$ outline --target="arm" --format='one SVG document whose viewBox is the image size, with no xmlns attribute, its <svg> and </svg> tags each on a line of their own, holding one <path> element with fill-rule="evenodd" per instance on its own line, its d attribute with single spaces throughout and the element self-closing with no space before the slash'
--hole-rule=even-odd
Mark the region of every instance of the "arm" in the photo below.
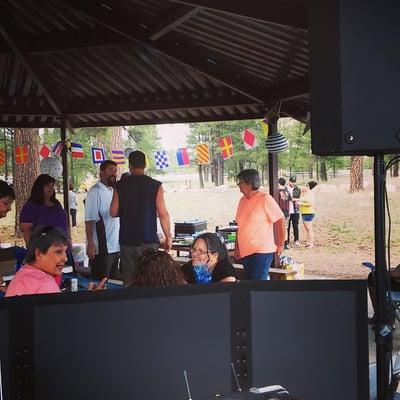
<svg viewBox="0 0 400 400">
<path fill-rule="evenodd" d="M 161 185 L 160 186 L 157 193 L 156 200 L 156 206 L 157 214 L 160 220 L 161 227 L 165 236 L 165 240 L 164 249 L 168 251 L 172 246 L 172 239 L 169 214 L 167 210 L 164 198 L 164 191 Z"/>
<path fill-rule="evenodd" d="M 278 256 L 282 253 L 284 246 L 285 239 L 286 235 L 286 227 L 285 218 L 280 218 L 282 219 L 277 220 L 274 224 L 276 228 L 276 237 L 275 237 L 277 248 L 276 252 Z"/>
<path fill-rule="evenodd" d="M 231 276 L 230 276 L 228 277 L 227 277 L 221 280 L 220 282 L 224 283 L 225 282 L 236 282 L 236 278 Z"/>
<path fill-rule="evenodd" d="M 33 229 L 33 223 L 21 223 L 20 225 L 25 243 L 26 247 L 27 247 L 29 242 L 31 233 Z"/>
<path fill-rule="evenodd" d="M 96 246 L 94 241 L 93 230 L 94 232 L 95 221 L 85 221 L 85 226 L 87 243 L 86 252 L 90 260 L 95 258 L 96 250 Z"/>
<path fill-rule="evenodd" d="M 110 215 L 113 217 L 118 217 L 119 215 L 119 195 L 118 193 L 114 188 L 112 201 L 110 207 Z"/>
<path fill-rule="evenodd" d="M 241 258 L 240 255 L 240 251 L 237 237 L 235 241 L 234 258 L 238 260 Z"/>
</svg>

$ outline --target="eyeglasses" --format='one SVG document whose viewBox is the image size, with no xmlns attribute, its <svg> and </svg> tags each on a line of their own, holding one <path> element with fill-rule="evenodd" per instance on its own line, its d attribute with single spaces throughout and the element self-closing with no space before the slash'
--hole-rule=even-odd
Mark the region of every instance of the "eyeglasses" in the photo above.
<svg viewBox="0 0 400 400">
<path fill-rule="evenodd" d="M 191 254 L 196 254 L 201 256 L 209 253 L 208 252 L 208 251 L 203 250 L 199 249 L 192 248 L 189 250 Z"/>
<path fill-rule="evenodd" d="M 243 183 L 245 182 L 241 180 L 237 182 L 237 184 L 238 186 Z"/>
</svg>

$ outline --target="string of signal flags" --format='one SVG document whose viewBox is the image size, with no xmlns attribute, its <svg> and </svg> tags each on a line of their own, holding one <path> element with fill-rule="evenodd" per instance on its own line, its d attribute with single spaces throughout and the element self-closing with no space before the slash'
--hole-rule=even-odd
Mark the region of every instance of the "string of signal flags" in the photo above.
<svg viewBox="0 0 400 400">
<path fill-rule="evenodd" d="M 79 159 L 86 158 L 82 144 L 72 142 L 69 140 L 56 142 L 52 147 L 45 144 L 40 145 L 39 154 L 40 158 L 43 159 L 53 156 L 61 157 L 62 152 L 65 147 L 73 159 Z M 208 143 L 200 143 L 195 146 L 195 160 L 197 164 L 209 164 L 211 160 L 210 151 L 210 147 Z M 225 161 L 234 155 L 234 146 L 231 134 L 218 139 L 218 144 L 220 148 L 222 157 Z M 255 148 L 259 145 L 256 134 L 246 128 L 241 134 L 241 137 L 246 150 L 250 150 Z M 155 168 L 161 170 L 170 167 L 167 151 L 163 150 L 154 152 Z M 28 145 L 15 146 L 15 164 L 21 164 L 29 163 L 29 156 Z M 125 163 L 125 157 L 129 157 L 129 153 L 133 149 L 111 149 L 110 159 L 120 165 Z M 180 148 L 176 150 L 176 159 L 178 166 L 187 166 L 191 163 L 188 148 Z M 99 164 L 106 160 L 106 152 L 104 148 L 91 146 L 91 153 L 93 164 Z M 266 119 L 260 122 L 265 137 L 268 137 L 268 122 Z M 5 165 L 5 150 L 0 148 L 0 166 Z"/>
</svg>

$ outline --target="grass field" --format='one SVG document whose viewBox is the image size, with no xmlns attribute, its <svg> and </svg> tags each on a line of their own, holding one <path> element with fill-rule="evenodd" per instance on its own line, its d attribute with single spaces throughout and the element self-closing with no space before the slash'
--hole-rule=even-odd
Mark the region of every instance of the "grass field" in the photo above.
<svg viewBox="0 0 400 400">
<path fill-rule="evenodd" d="M 370 172 L 365 171 L 366 188 L 364 192 L 353 194 L 348 193 L 348 178 L 344 177 L 331 180 L 316 187 L 317 215 L 314 224 L 316 235 L 316 247 L 312 249 L 307 249 L 303 246 L 286 251 L 285 253 L 304 263 L 306 274 L 346 279 L 353 278 L 365 278 L 369 271 L 360 265 L 364 261 L 374 261 L 373 180 Z M 234 219 L 237 205 L 241 195 L 237 187 L 224 186 L 217 188 L 210 186 L 205 189 L 198 189 L 195 182 L 190 183 L 186 181 L 164 181 L 166 202 L 173 221 L 178 222 L 191 219 L 207 219 L 208 230 L 214 231 L 216 226 L 227 226 L 228 222 Z M 398 193 L 400 189 L 400 179 L 388 178 L 390 209 L 392 217 L 391 252 L 392 266 L 400 263 L 399 229 L 400 225 L 400 202 Z M 6 218 L 1 221 L 0 234 L 3 242 L 14 242 L 14 214 L 12 210 Z M 72 234 L 74 242 L 85 242 L 84 225 L 83 194 L 79 194 L 78 227 Z"/>
</svg>

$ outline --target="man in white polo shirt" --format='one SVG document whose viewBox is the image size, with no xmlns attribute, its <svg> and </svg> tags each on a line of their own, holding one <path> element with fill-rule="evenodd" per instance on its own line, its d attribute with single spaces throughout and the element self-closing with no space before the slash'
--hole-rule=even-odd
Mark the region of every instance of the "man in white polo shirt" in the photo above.
<svg viewBox="0 0 400 400">
<path fill-rule="evenodd" d="M 101 280 L 105 277 L 115 278 L 119 278 L 118 264 L 119 260 L 119 218 L 110 216 L 110 206 L 113 196 L 113 186 L 115 185 L 118 167 L 114 161 L 106 160 L 100 166 L 100 179 L 88 192 L 85 203 L 85 218 L 87 245 L 87 254 L 90 260 L 91 268 L 91 279 Z"/>
</svg>

